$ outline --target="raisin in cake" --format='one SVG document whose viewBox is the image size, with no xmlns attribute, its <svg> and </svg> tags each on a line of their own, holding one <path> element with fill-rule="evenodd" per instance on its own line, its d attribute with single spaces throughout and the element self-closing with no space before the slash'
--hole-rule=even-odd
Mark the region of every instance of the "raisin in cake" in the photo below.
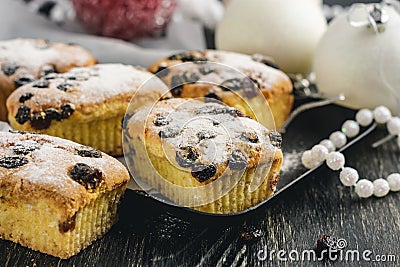
<svg viewBox="0 0 400 267">
<path fill-rule="evenodd" d="M 111 155 L 122 155 L 121 137 L 122 120 L 128 105 L 140 86 L 154 75 L 146 71 L 132 66 L 119 64 L 99 64 L 90 67 L 76 68 L 62 74 L 50 74 L 34 82 L 21 87 L 12 93 L 7 102 L 7 106 L 9 113 L 9 121 L 13 129 L 39 132 L 60 137 L 93 147 Z M 159 81 L 160 86 L 146 87 L 146 94 L 141 94 L 143 101 L 154 98 L 158 99 L 166 90 L 162 90 L 163 83 Z"/>
<path fill-rule="evenodd" d="M 267 112 L 267 107 L 263 104 L 254 101 L 257 94 L 256 90 L 260 90 L 268 102 L 275 121 L 276 127 L 279 128 L 287 118 L 290 113 L 293 103 L 292 84 L 289 78 L 281 71 L 275 68 L 276 66 L 266 57 L 258 54 L 251 56 L 230 52 L 211 50 L 203 51 L 191 51 L 173 55 L 167 58 L 160 60 L 149 68 L 150 71 L 158 74 L 165 83 L 172 88 L 172 94 L 176 97 L 201 97 L 214 98 L 219 100 L 230 106 L 237 108 L 254 119 L 253 110 L 256 116 L 261 116 Z M 233 77 L 231 73 L 227 75 L 222 67 L 205 65 L 205 61 L 220 63 L 234 68 L 243 73 Z M 180 68 L 167 69 L 168 67 L 177 65 L 184 62 L 193 62 L 194 64 Z M 218 86 L 201 83 L 194 83 L 200 80 L 212 81 L 220 85 Z M 241 95 L 245 97 L 242 100 L 233 93 L 241 90 Z M 248 108 L 243 101 L 251 106 L 253 111 Z"/>
<path fill-rule="evenodd" d="M 0 132 L 0 237 L 57 257 L 64 258 L 71 257 L 108 231 L 115 221 L 118 203 L 125 190 L 129 175 L 125 167 L 115 159 L 95 149 L 66 140 L 50 136 L 20 132 Z"/>
<path fill-rule="evenodd" d="M 131 172 L 139 184 L 147 184 L 161 193 L 175 204 L 189 207 L 203 212 L 224 214 L 237 212 L 250 208 L 271 196 L 274 192 L 280 176 L 280 168 L 283 156 L 280 148 L 281 138 L 278 132 L 269 130 L 250 118 L 246 117 L 237 109 L 216 103 L 205 103 L 194 99 L 174 98 L 160 101 L 153 107 L 142 108 L 133 115 L 126 124 L 125 135 L 127 141 L 124 145 L 125 157 Z"/>
<path fill-rule="evenodd" d="M 18 87 L 22 85 L 33 81 L 38 78 L 47 74 L 55 72 L 60 73 L 65 72 L 74 67 L 81 67 L 95 64 L 95 60 L 89 52 L 79 46 L 71 44 L 55 43 L 39 39 L 16 39 L 12 40 L 0 41 L 0 120 L 7 121 L 7 112 L 5 104 L 8 96 Z"/>
</svg>

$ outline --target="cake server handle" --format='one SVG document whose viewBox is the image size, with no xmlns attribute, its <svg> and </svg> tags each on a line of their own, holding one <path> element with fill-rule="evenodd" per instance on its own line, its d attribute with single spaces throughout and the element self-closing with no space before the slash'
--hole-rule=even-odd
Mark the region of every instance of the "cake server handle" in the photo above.
<svg viewBox="0 0 400 267">
<path fill-rule="evenodd" d="M 278 195 L 308 175 L 313 172 L 325 163 L 323 162 L 317 166 L 307 171 L 286 185 L 280 189 L 272 196 L 267 200 L 269 200 L 276 197 Z M 339 148 L 338 152 L 342 152 L 367 136 L 374 130 L 376 129 L 377 125 L 376 123 L 373 123 L 370 127 L 357 137 L 352 140 L 340 149 Z"/>
<path fill-rule="evenodd" d="M 127 185 L 127 189 L 129 189 L 135 191 L 144 191 L 136 182 L 133 178 L 129 172 L 130 176 L 130 179 Z M 119 157 L 115 158 L 120 162 L 126 167 L 129 169 L 127 166 L 124 156 Z"/>
<path fill-rule="evenodd" d="M 217 214 L 205 213 L 188 208 L 184 209 L 191 212 L 203 215 L 219 217 L 227 217 L 244 214 L 248 212 L 256 209 L 264 205 L 279 196 L 285 191 L 292 186 L 310 174 L 323 165 L 323 163 L 320 164 L 312 169 L 308 170 L 275 192 L 275 194 L 263 201 L 254 206 L 242 211 L 236 213 L 228 214 Z M 367 136 L 378 126 L 375 122 L 361 134 L 349 142 L 343 147 L 337 151 L 342 152 Z M 132 178 L 128 184 L 127 188 L 147 197 L 151 197 L 151 194 L 146 193 L 146 191 L 140 188 L 138 184 Z M 121 162 L 125 164 L 123 156 L 122 158 L 118 158 Z M 154 189 L 151 189 L 150 192 L 155 193 Z"/>
</svg>

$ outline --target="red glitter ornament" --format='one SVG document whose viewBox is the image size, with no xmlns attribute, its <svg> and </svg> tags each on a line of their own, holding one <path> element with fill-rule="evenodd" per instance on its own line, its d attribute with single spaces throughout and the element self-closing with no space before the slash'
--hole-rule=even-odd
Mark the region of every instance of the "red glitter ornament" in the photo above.
<svg viewBox="0 0 400 267">
<path fill-rule="evenodd" d="M 73 4 L 78 18 L 89 30 L 96 34 L 127 40 L 131 40 L 148 36 L 156 36 L 162 33 L 169 21 L 177 4 L 177 0 L 73 0 Z"/>
</svg>

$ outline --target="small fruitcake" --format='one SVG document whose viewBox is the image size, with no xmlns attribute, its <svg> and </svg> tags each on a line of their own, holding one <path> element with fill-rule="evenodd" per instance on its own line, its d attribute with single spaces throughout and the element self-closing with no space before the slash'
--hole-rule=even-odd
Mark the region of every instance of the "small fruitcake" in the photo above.
<svg viewBox="0 0 400 267">
<path fill-rule="evenodd" d="M 124 148 L 125 156 L 132 174 L 139 184 L 143 181 L 162 194 L 174 204 L 189 207 L 203 212 L 224 214 L 242 211 L 252 207 L 271 196 L 274 192 L 280 176 L 280 167 L 282 162 L 281 137 L 276 131 L 267 129 L 253 119 L 246 117 L 237 109 L 215 103 L 205 103 L 194 99 L 173 98 L 168 100 L 161 100 L 154 106 L 145 107 L 136 112 L 126 123 Z"/>
<path fill-rule="evenodd" d="M 119 161 L 95 149 L 66 140 L 45 135 L 14 131 L 16 132 L 0 132 L 0 237 L 9 240 L 38 251 L 62 258 L 68 258 L 76 254 L 108 231 L 115 222 L 118 204 L 126 188 L 129 177 L 128 171 Z"/>
<path fill-rule="evenodd" d="M 92 55 L 88 51 L 81 47 L 73 44 L 55 43 L 40 39 L 15 39 L 11 40 L 0 41 L 0 120 L 7 121 L 7 112 L 5 103 L 9 95 L 17 88 L 25 84 L 33 81 L 49 73 L 63 73 L 74 67 L 81 67 L 93 65 L 96 61 Z"/>
<path fill-rule="evenodd" d="M 152 74 L 142 69 L 128 65 L 116 64 L 100 64 L 89 67 L 75 68 L 63 74 L 50 74 L 34 82 L 21 87 L 12 93 L 7 102 L 7 106 L 9 113 L 9 121 L 13 129 L 38 132 L 60 137 L 93 147 L 113 156 L 122 155 L 122 121 L 128 106 L 132 98 L 137 92 L 142 84 L 151 78 L 158 80 L 159 84 L 153 82 L 154 86 L 146 86 L 146 92 L 135 98 L 136 104 L 157 99 L 168 91 L 160 80 Z"/>
<path fill-rule="evenodd" d="M 170 57 L 160 60 L 149 68 L 149 71 L 157 74 L 172 90 L 173 96 L 187 98 L 205 97 L 215 99 L 221 101 L 229 106 L 237 108 L 254 119 L 262 117 L 267 113 L 272 112 L 276 128 L 280 127 L 290 114 L 293 103 L 292 84 L 288 76 L 280 70 L 276 69 L 276 65 L 267 57 L 257 54 L 252 56 L 231 52 L 212 50 L 207 50 L 203 51 L 190 51 L 172 55 Z M 265 103 L 260 103 L 257 95 L 264 95 L 268 103 L 269 109 Z M 179 68 L 178 63 L 193 62 L 194 64 L 186 65 Z M 235 72 L 231 71 L 223 65 L 238 70 Z M 272 123 L 267 122 L 265 126 L 271 127 Z M 215 62 L 221 64 L 207 64 L 207 62 Z M 262 94 L 258 94 L 257 90 L 261 90 Z M 197 82 L 199 81 L 205 81 L 213 83 Z M 270 120 L 273 118 L 267 117 L 266 120 Z M 239 92 L 240 97 L 235 93 Z M 173 66 L 173 68 L 167 68 Z"/>
</svg>

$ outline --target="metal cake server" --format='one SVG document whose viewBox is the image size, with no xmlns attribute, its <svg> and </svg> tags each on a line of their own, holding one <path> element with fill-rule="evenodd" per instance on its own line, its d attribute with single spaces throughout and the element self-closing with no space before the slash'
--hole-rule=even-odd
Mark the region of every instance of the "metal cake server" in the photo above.
<svg viewBox="0 0 400 267">
<path fill-rule="evenodd" d="M 198 214 L 202 215 L 220 217 L 224 217 L 242 215 L 259 208 L 274 199 L 280 196 L 284 192 L 291 187 L 323 165 L 322 163 L 312 169 L 308 170 L 299 176 L 288 182 L 284 184 L 280 184 L 279 188 L 274 195 L 254 206 L 245 210 L 239 212 L 227 214 L 220 214 L 208 213 L 199 211 L 186 207 L 182 208 L 182 209 Z M 340 152 L 344 151 L 355 144 L 360 141 L 367 136 L 378 126 L 374 123 L 362 133 L 352 140 L 345 145 L 345 146 L 338 150 Z M 137 185 L 133 178 L 128 184 L 128 189 L 132 190 L 138 193 L 138 194 L 147 196 L 157 200 L 158 201 L 170 206 L 174 206 L 167 202 L 162 201 L 162 200 L 147 193 Z M 117 159 L 125 164 L 123 156 Z"/>
</svg>

